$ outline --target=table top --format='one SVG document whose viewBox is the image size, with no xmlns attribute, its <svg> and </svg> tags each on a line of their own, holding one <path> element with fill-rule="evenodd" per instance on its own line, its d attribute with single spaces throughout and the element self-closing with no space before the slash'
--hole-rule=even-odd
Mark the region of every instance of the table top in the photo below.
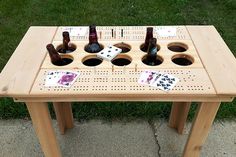
<svg viewBox="0 0 236 157">
<path fill-rule="evenodd" d="M 104 61 L 99 65 L 95 67 L 89 67 L 82 64 L 82 61 L 86 58 L 95 56 L 84 51 L 84 47 L 88 42 L 88 31 L 85 36 L 75 37 L 71 37 L 71 42 L 78 48 L 73 52 L 64 56 L 73 58 L 73 62 L 65 66 L 56 66 L 51 64 L 49 56 L 45 47 L 48 43 L 52 43 L 56 46 L 60 46 L 62 42 L 62 31 L 63 27 L 40 27 L 34 26 L 29 29 L 2 71 L 0 75 L 0 96 L 13 97 L 17 101 L 117 101 L 231 101 L 236 94 L 236 62 L 235 58 L 217 31 L 214 26 L 171 26 L 176 27 L 177 33 L 175 37 L 160 37 L 154 30 L 154 35 L 160 48 L 158 55 L 163 59 L 163 64 L 156 66 L 148 66 L 142 63 L 142 59 L 146 54 L 140 50 L 140 45 L 144 42 L 147 26 L 107 26 L 97 27 L 99 42 L 104 45 L 122 43 L 127 43 L 131 49 L 129 52 L 118 55 L 123 58 L 127 58 L 131 60 L 131 64 L 122 67 L 113 65 L 111 62 Z M 147 69 L 154 70 L 172 74 L 180 79 L 176 86 L 170 92 L 165 92 L 153 87 L 140 85 L 137 81 L 142 71 Z M 55 87 L 44 87 L 46 73 L 51 70 L 66 70 L 79 71 L 81 74 L 71 88 Z M 194 63 L 186 67 L 174 64 L 171 60 L 174 56 L 189 56 Z M 183 45 L 187 50 L 184 52 L 173 52 L 168 49 L 168 45 Z M 161 26 L 153 26 L 155 30 L 161 29 Z M 113 29 L 113 35 L 110 34 Z"/>
</svg>

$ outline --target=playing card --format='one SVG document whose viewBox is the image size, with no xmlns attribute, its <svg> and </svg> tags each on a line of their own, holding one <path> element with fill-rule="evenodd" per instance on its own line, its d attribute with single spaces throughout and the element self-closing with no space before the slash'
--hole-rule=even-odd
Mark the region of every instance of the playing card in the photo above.
<svg viewBox="0 0 236 157">
<path fill-rule="evenodd" d="M 61 76 L 58 82 L 58 84 L 63 86 L 64 87 L 70 87 L 75 81 L 79 75 L 79 73 L 71 72 L 64 72 Z"/>
<path fill-rule="evenodd" d="M 110 45 L 108 46 L 98 53 L 97 54 L 98 57 L 106 60 L 110 61 L 114 58 L 120 53 L 122 52 L 122 48 L 121 50 L 120 48 Z"/>
<path fill-rule="evenodd" d="M 88 31 L 88 27 L 86 26 L 82 26 L 84 27 L 64 27 L 63 26 L 62 31 L 68 31 L 71 37 L 72 36 L 76 36 L 74 37 L 81 36 L 85 36 L 86 35 Z"/>
<path fill-rule="evenodd" d="M 45 86 L 56 86 L 58 85 L 57 81 L 58 82 L 61 76 L 61 73 L 58 71 L 49 71 L 45 79 Z"/>
<path fill-rule="evenodd" d="M 157 34 L 161 37 L 172 37 L 176 36 L 176 30 L 177 32 L 176 27 L 166 26 L 164 27 L 158 27 L 156 30 Z"/>
<path fill-rule="evenodd" d="M 176 84 L 179 80 L 179 79 L 172 75 L 163 73 L 162 72 L 147 70 L 146 70 L 142 72 L 138 81 L 139 84 L 148 85 L 154 87 L 156 87 L 162 90 L 167 91 L 171 90 Z"/>
<path fill-rule="evenodd" d="M 148 70 L 144 70 L 146 71 L 142 72 L 138 81 L 138 83 L 146 85 L 148 85 L 152 86 L 152 85 L 162 74 L 162 73 L 154 71 Z"/>
<path fill-rule="evenodd" d="M 49 71 L 45 79 L 45 86 L 49 87 L 50 86 L 55 86 L 70 87 L 76 80 L 79 75 L 79 72 L 65 71 L 59 70 L 61 71 L 57 70 L 59 71 Z"/>
<path fill-rule="evenodd" d="M 162 90 L 167 91 L 171 90 L 176 84 L 176 83 L 180 80 L 172 75 L 168 74 L 163 74 L 154 82 L 153 82 L 152 86 L 156 87 Z"/>
</svg>

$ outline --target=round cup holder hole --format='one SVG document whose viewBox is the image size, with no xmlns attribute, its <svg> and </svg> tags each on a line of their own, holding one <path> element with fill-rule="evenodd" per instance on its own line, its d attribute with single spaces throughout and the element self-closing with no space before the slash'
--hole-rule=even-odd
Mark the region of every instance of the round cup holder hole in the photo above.
<svg viewBox="0 0 236 157">
<path fill-rule="evenodd" d="M 68 46 L 68 50 L 63 50 L 63 45 L 61 44 L 58 46 L 57 46 L 56 50 L 60 53 L 70 53 L 76 50 L 76 48 L 77 48 L 75 44 L 71 43 L 69 43 Z"/>
<path fill-rule="evenodd" d="M 172 62 L 178 65 L 183 66 L 188 66 L 194 63 L 194 61 L 193 57 L 188 55 L 182 54 L 180 55 L 176 55 L 172 57 Z"/>
<path fill-rule="evenodd" d="M 150 66 L 157 66 L 162 64 L 164 60 L 161 56 L 157 55 L 156 60 L 153 62 L 149 62 L 147 58 L 147 55 L 146 55 L 142 58 L 142 62 L 147 65 Z"/>
<path fill-rule="evenodd" d="M 121 54 L 116 57 L 111 61 L 112 63 L 113 64 L 117 66 L 124 66 L 128 65 L 132 62 L 132 58 L 130 56 L 126 55 L 123 55 Z"/>
<path fill-rule="evenodd" d="M 149 49 L 144 47 L 144 43 L 140 45 L 140 50 L 146 53 L 147 53 L 147 49 Z M 161 49 L 160 45 L 157 44 L 156 46 L 157 48 L 157 52 Z"/>
<path fill-rule="evenodd" d="M 170 51 L 177 52 L 183 52 L 187 51 L 188 47 L 186 44 L 177 42 L 172 43 L 168 44 L 168 46 L 167 46 Z"/>
<path fill-rule="evenodd" d="M 89 55 L 91 56 L 87 56 L 82 59 L 82 62 L 84 65 L 92 67 L 97 66 L 101 64 L 103 60 L 99 58 L 95 55 Z"/>
<path fill-rule="evenodd" d="M 62 59 L 62 62 L 56 63 L 51 63 L 57 66 L 63 66 L 68 65 L 73 62 L 74 58 L 70 55 L 60 55 Z"/>
<path fill-rule="evenodd" d="M 121 50 L 122 48 L 122 52 L 120 53 L 126 53 L 130 51 L 131 50 L 131 46 L 130 45 L 123 42 L 119 43 L 118 43 L 113 46 L 120 48 Z"/>
<path fill-rule="evenodd" d="M 85 51 L 89 53 L 97 53 L 104 49 L 104 46 L 103 45 L 99 43 L 100 44 L 93 44 L 92 46 L 88 47 L 89 44 L 86 44 L 84 48 Z"/>
</svg>

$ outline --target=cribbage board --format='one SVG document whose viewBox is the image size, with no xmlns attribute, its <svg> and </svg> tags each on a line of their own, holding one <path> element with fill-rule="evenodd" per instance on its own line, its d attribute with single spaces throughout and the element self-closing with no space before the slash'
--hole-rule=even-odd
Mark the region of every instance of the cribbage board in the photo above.
<svg viewBox="0 0 236 157">
<path fill-rule="evenodd" d="M 175 26 L 177 31 L 175 37 L 161 37 L 154 31 L 161 27 L 153 26 L 154 30 L 153 36 L 157 38 L 157 43 L 159 48 L 158 57 L 162 63 L 156 66 L 151 66 L 145 65 L 142 61 L 147 53 L 140 50 L 140 46 L 144 43 L 146 32 L 146 26 L 139 26 L 99 27 L 98 25 L 97 29 L 98 39 L 99 43 L 106 47 L 109 44 L 115 45 L 124 43 L 130 50 L 129 52 L 119 54 L 117 57 L 127 59 L 131 61 L 130 65 L 122 66 L 112 65 L 114 64 L 103 59 L 102 63 L 96 66 L 87 66 L 83 64 L 83 61 L 89 58 L 96 58 L 96 54 L 87 53 L 84 49 L 85 45 L 88 44 L 88 31 L 85 36 L 77 37 L 71 37 L 71 43 L 77 48 L 74 52 L 62 55 L 62 57 L 73 59 L 73 62 L 64 66 L 56 66 L 51 63 L 49 55 L 47 54 L 43 62 L 37 77 L 30 93 L 33 95 L 56 95 L 77 94 L 75 95 L 84 94 L 128 94 L 132 95 L 139 94 L 148 94 L 153 95 L 167 94 L 159 89 L 138 84 L 137 80 L 143 70 L 148 69 L 159 71 L 173 75 L 179 78 L 180 80 L 176 86 L 170 91 L 168 93 L 173 94 L 185 94 L 189 95 L 204 94 L 212 95 L 216 94 L 215 90 L 202 63 L 197 51 L 185 26 Z M 48 71 L 57 69 L 60 70 L 72 70 L 79 71 L 81 74 L 71 88 L 55 87 L 45 87 L 44 84 L 46 75 Z M 56 34 L 53 38 L 52 42 L 55 47 L 59 47 L 62 43 L 62 35 L 63 27 L 58 27 Z M 172 60 L 177 57 L 188 58 L 193 64 L 186 66 L 175 64 Z M 187 50 L 183 52 L 176 52 L 169 49 L 170 46 L 179 46 Z"/>
</svg>

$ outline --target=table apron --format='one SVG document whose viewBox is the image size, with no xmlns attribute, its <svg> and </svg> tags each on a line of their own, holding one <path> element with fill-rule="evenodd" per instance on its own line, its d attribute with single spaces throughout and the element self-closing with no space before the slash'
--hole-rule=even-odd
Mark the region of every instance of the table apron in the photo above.
<svg viewBox="0 0 236 157">
<path fill-rule="evenodd" d="M 131 97 L 115 96 L 105 96 L 107 97 L 101 96 L 89 96 L 83 95 L 85 96 L 76 96 L 60 97 L 54 96 L 56 97 L 15 97 L 14 100 L 16 102 L 126 102 L 124 101 L 131 102 L 179 102 L 231 102 L 233 101 L 233 97 L 229 96 L 222 96 L 214 97 L 208 96 L 210 97 L 196 96 L 165 96 L 154 96 L 156 97 L 148 96 Z"/>
</svg>

